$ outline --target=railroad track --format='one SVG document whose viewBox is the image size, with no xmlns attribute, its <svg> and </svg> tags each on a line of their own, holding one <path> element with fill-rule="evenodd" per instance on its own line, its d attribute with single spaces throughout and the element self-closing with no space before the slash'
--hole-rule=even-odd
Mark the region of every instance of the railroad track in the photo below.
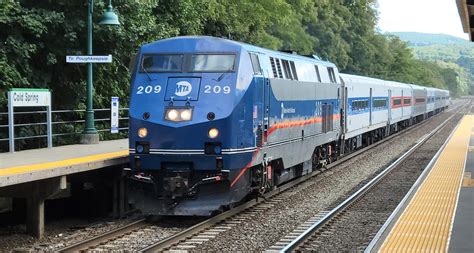
<svg viewBox="0 0 474 253">
<path fill-rule="evenodd" d="M 95 248 L 99 245 L 103 245 L 112 240 L 116 240 L 116 239 L 124 236 L 144 228 L 148 225 L 147 218 L 143 218 L 135 221 L 131 223 L 116 229 L 95 237 L 91 238 L 87 240 L 76 243 L 61 249 L 60 252 L 84 252 L 91 249 Z"/>
<path fill-rule="evenodd" d="M 445 127 L 458 114 L 454 114 L 435 129 L 426 135 L 421 139 L 410 149 L 385 169 L 356 192 L 350 196 L 332 210 L 321 212 L 296 228 L 296 229 L 284 237 L 267 251 L 271 252 L 274 251 L 284 252 L 317 251 L 321 250 L 321 242 L 334 240 L 332 233 L 335 231 L 350 237 L 347 232 L 340 232 L 343 226 L 349 226 L 343 224 L 349 220 L 354 219 L 354 217 L 348 218 L 350 216 L 359 215 L 361 222 L 368 226 L 373 226 L 374 234 L 364 236 L 373 237 L 378 230 L 380 224 L 373 224 L 361 217 L 361 210 L 364 210 L 367 203 L 361 204 L 362 200 L 373 197 L 368 195 L 391 174 L 400 167 L 401 164 L 408 159 L 431 138 Z M 371 237 L 364 245 L 357 248 L 351 248 L 352 250 L 363 251 L 370 242 Z M 399 182 L 400 186 L 410 189 L 413 183 Z M 362 211 L 362 216 L 368 214 Z M 463 110 L 466 107 L 462 107 L 459 111 Z M 431 156 L 428 161 L 432 158 Z"/>
<path fill-rule="evenodd" d="M 349 161 L 360 154 L 375 148 L 385 142 L 394 139 L 400 135 L 408 133 L 428 123 L 430 119 L 415 126 L 402 131 L 362 149 L 345 156 L 330 164 L 326 167 L 299 178 L 278 188 L 275 190 L 266 194 L 262 197 L 252 200 L 188 228 L 155 243 L 151 243 L 139 251 L 150 252 L 172 250 L 192 250 L 196 244 L 201 244 L 238 225 L 243 221 L 251 219 L 257 214 L 269 209 L 286 199 L 278 196 L 280 194 L 296 187 L 300 184 L 334 167 Z M 141 219 L 109 232 L 81 242 L 62 248 L 60 252 L 82 252 L 95 250 L 96 248 L 104 249 L 104 245 L 117 240 L 146 229 L 150 226 L 146 219 Z M 450 111 L 455 109 L 459 107 L 452 107 Z"/>
<path fill-rule="evenodd" d="M 55 251 L 64 252 L 100 252 L 121 251 L 125 250 L 130 251 L 139 251 L 145 246 L 155 243 L 179 232 L 187 228 L 192 224 L 197 224 L 196 218 L 182 219 L 176 219 L 172 218 L 166 219 L 162 219 L 162 217 L 152 216 L 148 216 L 136 220 L 128 224 L 122 226 L 118 228 L 83 241 L 81 241 Z"/>
<path fill-rule="evenodd" d="M 294 188 L 301 183 L 329 169 L 349 161 L 361 153 L 366 152 L 389 140 L 393 139 L 402 134 L 412 131 L 416 128 L 428 123 L 430 121 L 425 121 L 414 128 L 410 128 L 389 137 L 370 146 L 346 156 L 335 162 L 328 165 L 325 169 L 316 171 L 284 185 L 276 190 L 266 194 L 264 198 L 248 202 L 231 210 L 220 214 L 212 218 L 194 226 L 182 232 L 157 243 L 149 246 L 143 249 L 144 252 L 150 252 L 174 250 L 193 250 L 197 246 L 206 242 L 216 237 L 220 234 L 231 229 L 244 221 L 253 219 L 257 214 L 262 213 L 285 200 L 287 198 L 279 198 L 280 194 Z M 294 194 L 299 193 L 296 190 Z M 457 107 L 451 110 L 459 108 Z M 444 122 L 449 121 L 449 119 Z"/>
</svg>

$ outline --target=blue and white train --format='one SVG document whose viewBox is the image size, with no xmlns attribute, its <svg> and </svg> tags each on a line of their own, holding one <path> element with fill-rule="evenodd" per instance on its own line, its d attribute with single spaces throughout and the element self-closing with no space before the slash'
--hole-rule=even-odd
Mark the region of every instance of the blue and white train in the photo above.
<svg viewBox="0 0 474 253">
<path fill-rule="evenodd" d="M 225 39 L 199 36 L 187 36 L 161 40 L 142 46 L 138 53 L 132 78 L 130 108 L 130 161 L 133 173 L 133 185 L 137 188 L 133 197 L 137 206 L 148 212 L 165 215 L 192 215 L 207 216 L 226 209 L 240 202 L 253 193 L 262 193 L 324 165 L 347 153 L 372 143 L 441 111 L 447 108 L 450 100 L 449 91 L 339 73 L 336 65 L 316 58 L 274 51 Z"/>
</svg>

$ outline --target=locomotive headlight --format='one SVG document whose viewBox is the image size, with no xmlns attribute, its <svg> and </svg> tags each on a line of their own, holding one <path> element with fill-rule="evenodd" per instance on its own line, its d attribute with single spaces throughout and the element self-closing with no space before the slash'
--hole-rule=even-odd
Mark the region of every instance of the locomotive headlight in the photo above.
<svg viewBox="0 0 474 253">
<path fill-rule="evenodd" d="M 219 134 L 219 132 L 217 128 L 211 128 L 208 133 L 208 136 L 213 139 L 217 137 Z"/>
<path fill-rule="evenodd" d="M 177 120 L 179 116 L 178 111 L 175 109 L 170 109 L 169 111 L 168 109 L 167 115 L 167 119 L 171 120 L 172 121 L 177 121 Z"/>
<path fill-rule="evenodd" d="M 167 108 L 165 111 L 165 120 L 176 122 L 189 121 L 192 119 L 193 109 L 192 107 L 173 107 L 171 108 Z"/>
<path fill-rule="evenodd" d="M 147 135 L 147 128 L 139 128 L 138 131 L 138 136 L 141 138 L 145 138 Z"/>
<path fill-rule="evenodd" d="M 180 114 L 181 120 L 186 121 L 187 121 L 191 120 L 192 112 L 190 109 L 185 109 L 183 110 L 182 110 Z"/>
</svg>

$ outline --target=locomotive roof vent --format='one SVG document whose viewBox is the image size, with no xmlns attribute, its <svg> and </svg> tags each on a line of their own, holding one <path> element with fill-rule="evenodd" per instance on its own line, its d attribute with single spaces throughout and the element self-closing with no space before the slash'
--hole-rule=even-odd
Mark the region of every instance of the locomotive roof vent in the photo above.
<svg viewBox="0 0 474 253">
<path fill-rule="evenodd" d="M 297 52 L 293 50 L 280 50 L 280 52 L 284 52 L 285 53 L 297 55 Z"/>
<path fill-rule="evenodd" d="M 310 55 L 304 55 L 304 56 L 318 60 L 322 60 L 318 55 L 312 54 Z"/>
</svg>

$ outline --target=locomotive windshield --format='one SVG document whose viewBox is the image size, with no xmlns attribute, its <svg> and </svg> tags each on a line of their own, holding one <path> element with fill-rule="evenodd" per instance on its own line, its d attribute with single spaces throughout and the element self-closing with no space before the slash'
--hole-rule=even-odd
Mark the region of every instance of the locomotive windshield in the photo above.
<svg viewBox="0 0 474 253">
<path fill-rule="evenodd" d="M 183 61 L 184 55 L 145 55 L 142 61 L 141 70 L 145 72 L 181 72 L 182 70 Z"/>
<path fill-rule="evenodd" d="M 163 54 L 154 54 L 152 55 L 144 55 L 142 59 L 141 72 L 151 73 L 155 72 L 232 72 L 235 68 L 235 62 L 236 54 L 194 54 L 190 55 L 178 54 L 171 54 L 167 55 Z"/>
<path fill-rule="evenodd" d="M 219 55 L 202 54 L 198 55 L 192 55 L 191 64 L 191 72 L 226 72 L 234 70 L 235 55 L 223 55 L 225 54 Z"/>
</svg>

